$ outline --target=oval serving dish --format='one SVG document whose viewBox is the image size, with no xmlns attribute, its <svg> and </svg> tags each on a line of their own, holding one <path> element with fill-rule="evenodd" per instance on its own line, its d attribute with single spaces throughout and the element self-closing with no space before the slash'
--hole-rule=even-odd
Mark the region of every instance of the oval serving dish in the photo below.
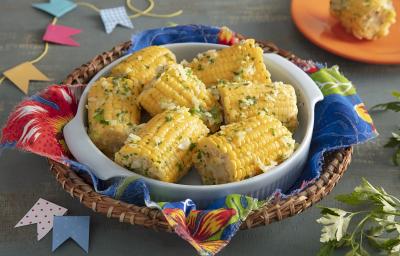
<svg viewBox="0 0 400 256">
<path fill-rule="evenodd" d="M 281 81 L 291 84 L 295 88 L 298 101 L 299 115 L 298 113 L 299 126 L 294 134 L 295 139 L 299 146 L 291 157 L 268 172 L 239 182 L 217 185 L 201 185 L 198 174 L 193 170 L 177 184 L 163 182 L 145 177 L 128 170 L 118 165 L 104 155 L 93 143 L 86 132 L 87 120 L 87 113 L 86 108 L 88 91 L 95 81 L 106 74 L 116 65 L 129 56 L 124 56 L 107 66 L 91 79 L 82 95 L 76 116 L 64 127 L 64 136 L 69 149 L 75 158 L 80 162 L 89 166 L 98 178 L 105 180 L 117 177 L 133 176 L 145 179 L 150 191 L 153 201 L 178 201 L 190 198 L 201 207 L 220 197 L 234 193 L 243 194 L 264 199 L 277 189 L 284 191 L 291 187 L 299 176 L 305 164 L 309 149 L 314 123 L 314 108 L 316 103 L 323 99 L 322 93 L 309 76 L 291 62 L 276 54 L 264 54 L 264 62 L 274 81 Z M 198 53 L 213 49 L 220 49 L 227 46 L 214 44 L 198 43 L 181 43 L 177 44 L 162 45 L 174 53 L 179 61 L 183 59 L 193 59 Z"/>
</svg>

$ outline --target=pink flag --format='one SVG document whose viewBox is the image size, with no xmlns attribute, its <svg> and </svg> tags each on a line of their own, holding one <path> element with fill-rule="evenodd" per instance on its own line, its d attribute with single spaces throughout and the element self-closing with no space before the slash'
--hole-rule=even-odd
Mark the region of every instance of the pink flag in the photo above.
<svg viewBox="0 0 400 256">
<path fill-rule="evenodd" d="M 35 204 L 25 215 L 16 225 L 15 227 L 19 227 L 33 224 L 37 224 L 37 239 L 40 240 L 52 229 L 53 225 L 53 220 L 54 216 L 60 216 L 64 215 L 67 211 L 67 209 L 55 204 L 41 198 L 35 203 Z"/>
<path fill-rule="evenodd" d="M 76 34 L 80 34 L 81 30 L 74 28 L 66 26 L 49 24 L 43 37 L 43 40 L 49 42 L 55 43 L 63 45 L 75 46 L 79 46 L 81 45 L 69 37 Z"/>
</svg>

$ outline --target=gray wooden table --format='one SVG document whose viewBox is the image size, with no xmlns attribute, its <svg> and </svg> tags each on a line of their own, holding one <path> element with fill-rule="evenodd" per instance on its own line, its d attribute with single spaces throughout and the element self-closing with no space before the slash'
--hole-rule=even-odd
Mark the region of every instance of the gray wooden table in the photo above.
<svg viewBox="0 0 400 256">
<path fill-rule="evenodd" d="M 290 49 L 302 57 L 322 61 L 329 65 L 338 64 L 346 75 L 355 83 L 361 96 L 368 107 L 390 99 L 390 92 L 400 88 L 400 66 L 385 66 L 369 65 L 346 60 L 319 49 L 304 38 L 296 29 L 290 17 L 290 0 L 164 0 L 157 2 L 157 12 L 170 12 L 182 7 L 184 11 L 182 16 L 170 19 L 140 18 L 134 20 L 135 30 L 118 28 L 110 35 L 105 34 L 100 17 L 91 10 L 81 7 L 62 17 L 58 23 L 82 29 L 82 33 L 76 37 L 82 46 L 78 48 L 51 45 L 48 56 L 36 66 L 55 81 L 61 81 L 71 70 L 85 62 L 98 53 L 111 48 L 115 44 L 128 40 L 133 32 L 149 28 L 165 26 L 168 21 L 180 24 L 191 23 L 199 23 L 215 25 L 226 25 L 237 31 L 255 38 L 274 41 L 282 48 Z M 42 241 L 36 241 L 35 226 L 27 226 L 16 229 L 12 228 L 40 196 L 68 208 L 70 215 L 91 215 L 90 244 L 90 255 L 195 255 L 194 250 L 178 236 L 145 229 L 138 226 L 131 226 L 92 212 L 62 190 L 50 173 L 45 159 L 31 154 L 6 150 L 0 157 L 0 255 L 49 255 L 51 251 L 51 235 L 47 235 Z M 299 215 L 268 226 L 238 233 L 220 255 L 315 255 L 319 248 L 320 225 L 315 222 L 319 215 L 319 210 L 315 207 Z M 360 181 L 360 177 L 365 177 L 374 184 L 384 186 L 389 192 L 400 196 L 400 177 L 399 168 L 394 167 L 390 162 L 391 150 L 382 147 L 385 142 L 400 120 L 394 113 L 381 113 L 373 115 L 378 130 L 381 135 L 377 140 L 355 148 L 353 161 L 348 171 L 333 192 L 319 204 L 332 207 L 339 206 L 333 199 L 334 195 L 351 191 Z M 36 57 L 42 50 L 41 38 L 46 26 L 50 21 L 50 16 L 32 8 L 29 0 L 22 1 L 2 0 L 0 11 L 0 72 L 22 62 Z M 8 114 L 16 103 L 25 96 L 9 82 L 5 81 L 0 87 L 0 125 L 4 124 Z M 84 255 L 83 251 L 71 241 L 67 241 L 53 255 Z M 91 0 L 102 9 L 122 5 L 124 1 Z M 30 95 L 50 84 L 49 83 L 31 82 Z M 145 2 L 137 0 L 138 4 L 144 7 Z M 336 254 L 342 256 L 343 250 Z"/>
</svg>

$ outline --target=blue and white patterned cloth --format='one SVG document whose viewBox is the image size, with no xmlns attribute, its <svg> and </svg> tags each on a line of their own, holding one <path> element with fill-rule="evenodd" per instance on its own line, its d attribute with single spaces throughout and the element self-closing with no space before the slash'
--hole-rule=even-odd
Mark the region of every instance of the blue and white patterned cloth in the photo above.
<svg viewBox="0 0 400 256">
<path fill-rule="evenodd" d="M 106 9 L 101 9 L 100 11 L 100 15 L 104 25 L 107 34 L 111 33 L 117 25 L 120 25 L 133 29 L 134 27 L 130 19 L 127 14 L 125 7 L 121 6 L 121 7 L 110 8 Z"/>
</svg>

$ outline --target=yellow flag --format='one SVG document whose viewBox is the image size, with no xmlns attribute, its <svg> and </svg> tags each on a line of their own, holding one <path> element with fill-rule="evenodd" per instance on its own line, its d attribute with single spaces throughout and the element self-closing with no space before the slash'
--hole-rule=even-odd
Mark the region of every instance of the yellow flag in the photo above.
<svg viewBox="0 0 400 256">
<path fill-rule="evenodd" d="M 26 94 L 28 93 L 29 87 L 29 81 L 31 80 L 42 81 L 49 81 L 50 79 L 41 72 L 30 62 L 25 62 L 23 63 L 18 65 L 8 70 L 3 73 L 5 77 L 6 77 L 13 83 L 22 91 Z"/>
</svg>

